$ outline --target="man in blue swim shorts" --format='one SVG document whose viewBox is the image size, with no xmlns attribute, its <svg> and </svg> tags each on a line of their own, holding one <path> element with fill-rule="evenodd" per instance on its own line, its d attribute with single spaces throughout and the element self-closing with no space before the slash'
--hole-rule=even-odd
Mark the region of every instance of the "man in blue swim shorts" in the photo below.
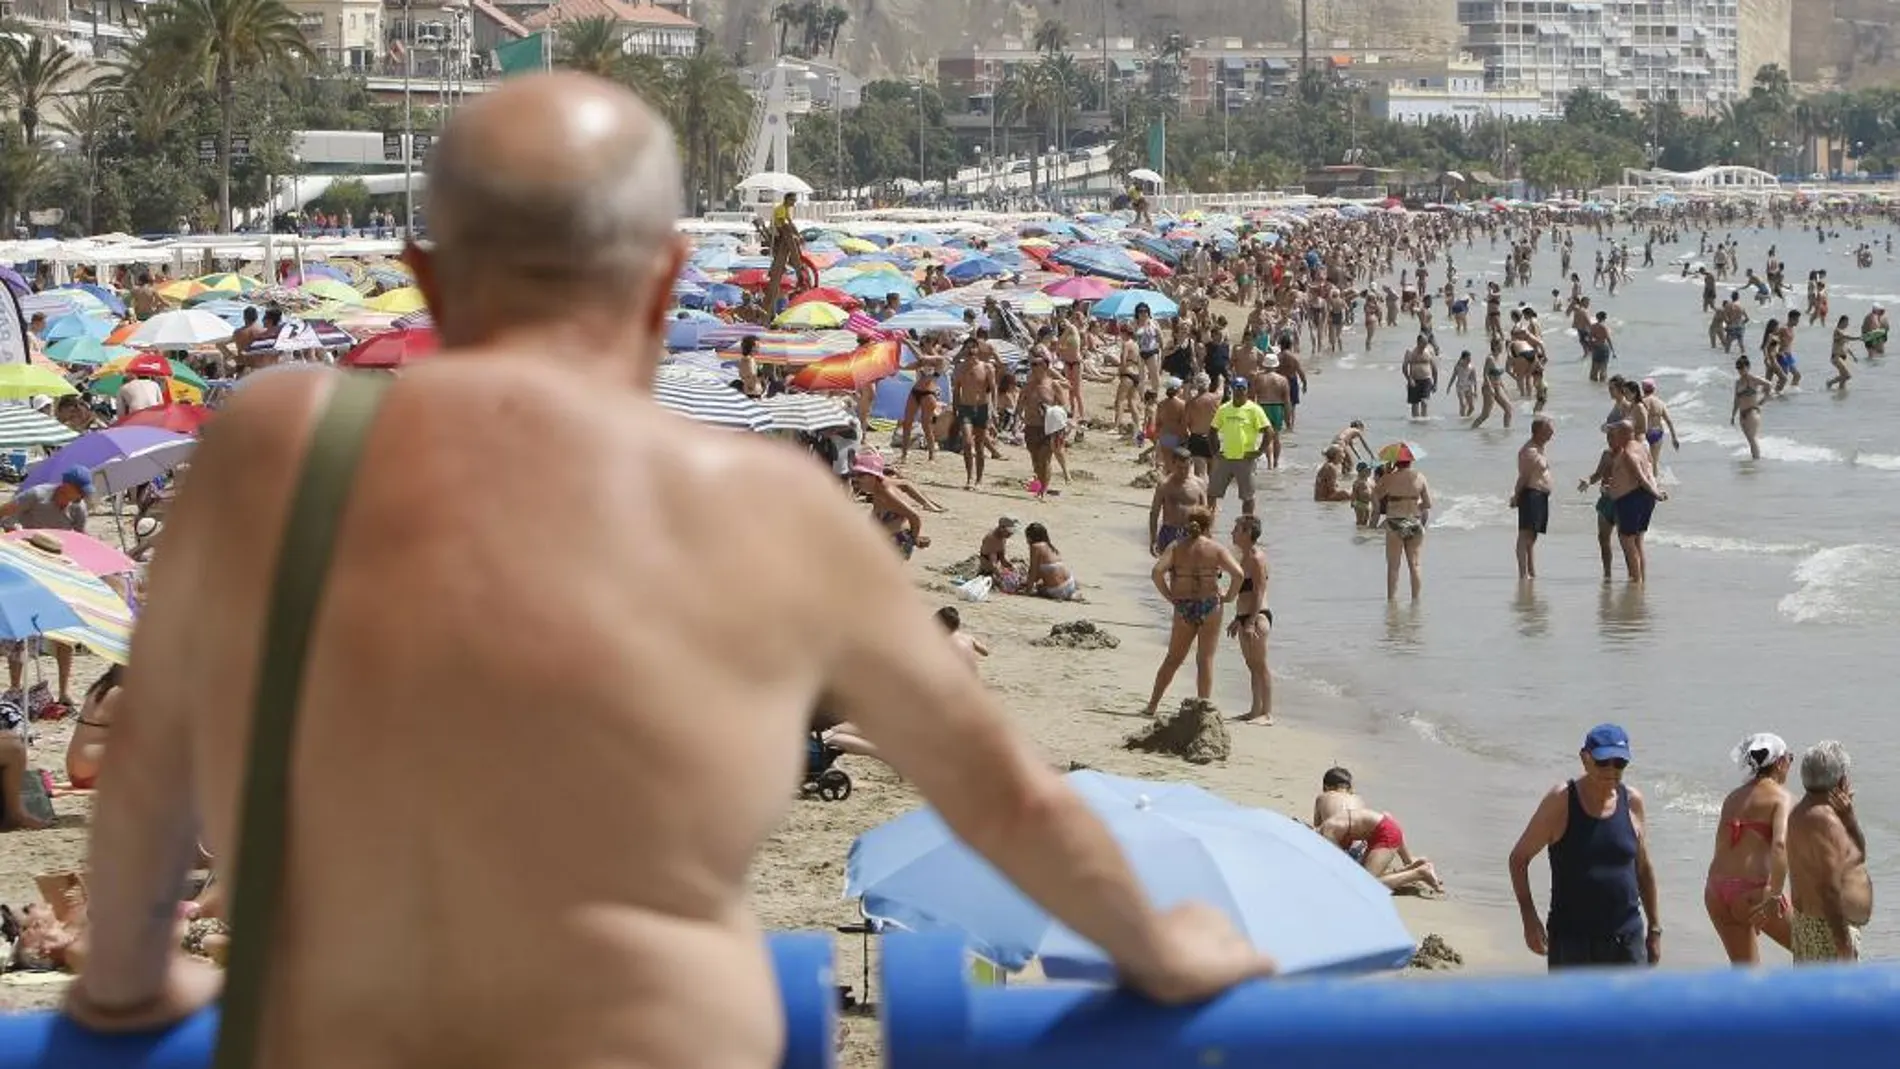
<svg viewBox="0 0 1900 1069">
<path fill-rule="evenodd" d="M 1633 425 L 1625 420 L 1606 425 L 1605 432 L 1612 458 L 1610 471 L 1606 482 L 1614 513 L 1616 530 L 1630 581 L 1640 583 L 1646 581 L 1646 562 L 1643 538 L 1649 526 L 1656 503 L 1667 500 L 1667 494 L 1656 481 L 1647 445 L 1636 439 Z"/>
</svg>

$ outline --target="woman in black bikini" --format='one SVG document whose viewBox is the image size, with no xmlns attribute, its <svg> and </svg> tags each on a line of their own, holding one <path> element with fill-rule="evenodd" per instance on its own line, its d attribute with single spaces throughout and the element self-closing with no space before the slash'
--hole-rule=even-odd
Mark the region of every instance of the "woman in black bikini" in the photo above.
<svg viewBox="0 0 1900 1069">
<path fill-rule="evenodd" d="M 1252 699 L 1249 711 L 1234 719 L 1272 726 L 1271 676 L 1267 660 L 1268 640 L 1273 621 L 1271 610 L 1267 607 L 1268 566 L 1264 549 L 1257 544 L 1263 528 L 1257 516 L 1243 515 L 1237 518 L 1232 533 L 1235 554 L 1240 564 L 1242 579 L 1238 592 L 1235 615 L 1227 630 L 1229 635 L 1236 638 L 1249 672 Z"/>
<path fill-rule="evenodd" d="M 1761 406 L 1764 400 L 1773 394 L 1773 383 L 1752 372 L 1750 359 L 1743 355 L 1734 363 L 1737 374 L 1730 424 L 1738 424 L 1745 437 L 1753 459 L 1760 460 L 1761 454 L 1758 438 L 1762 420 Z"/>
<path fill-rule="evenodd" d="M 1514 404 L 1503 385 L 1504 369 L 1499 360 L 1503 343 L 1501 339 L 1493 338 L 1483 366 L 1482 378 L 1479 384 L 1479 393 L 1483 406 L 1472 426 L 1473 430 L 1479 428 L 1487 421 L 1494 407 L 1502 412 L 1504 428 L 1511 428 Z"/>
<path fill-rule="evenodd" d="M 934 428 L 940 404 L 939 383 L 947 363 L 947 357 L 939 351 L 935 339 L 925 339 L 919 344 L 916 370 L 916 382 L 906 400 L 900 431 L 900 464 L 908 458 L 913 423 L 920 420 L 924 435 L 927 458 L 934 460 L 937 444 Z"/>
<path fill-rule="evenodd" d="M 1211 537 L 1212 511 L 1204 506 L 1188 510 L 1185 535 L 1162 551 L 1151 572 L 1155 587 L 1174 608 L 1168 650 L 1159 669 L 1146 714 L 1154 717 L 1163 696 L 1192 647 L 1196 655 L 1196 697 L 1204 701 L 1211 700 L 1214 658 L 1221 633 L 1222 605 L 1237 598 L 1242 580 L 1241 566 L 1230 551 Z M 1231 578 L 1225 593 L 1220 590 L 1220 577 L 1224 573 Z"/>
</svg>

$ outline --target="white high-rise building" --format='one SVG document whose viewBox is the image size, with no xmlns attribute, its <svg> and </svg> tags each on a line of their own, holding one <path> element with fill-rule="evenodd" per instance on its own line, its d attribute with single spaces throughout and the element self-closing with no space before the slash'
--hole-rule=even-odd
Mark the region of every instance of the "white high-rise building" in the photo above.
<svg viewBox="0 0 1900 1069">
<path fill-rule="evenodd" d="M 1561 115 L 1565 98 L 1576 89 L 1591 89 L 1637 111 L 1649 100 L 1674 101 L 1690 114 L 1704 114 L 1745 91 L 1749 79 L 1739 70 L 1739 0 L 1457 0 L 1457 13 L 1464 39 L 1464 49 L 1484 61 L 1487 86 L 1494 90 L 1532 90 L 1541 97 L 1546 116 Z"/>
</svg>

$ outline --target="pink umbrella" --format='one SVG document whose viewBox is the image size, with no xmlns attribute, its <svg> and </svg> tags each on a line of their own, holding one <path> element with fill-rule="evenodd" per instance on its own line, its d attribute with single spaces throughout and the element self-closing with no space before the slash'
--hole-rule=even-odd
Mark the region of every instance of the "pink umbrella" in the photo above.
<svg viewBox="0 0 1900 1069">
<path fill-rule="evenodd" d="M 0 536 L 10 541 L 25 542 L 37 539 L 47 539 L 58 543 L 64 556 L 88 572 L 98 576 L 107 576 L 135 572 L 139 566 L 130 557 L 111 546 L 79 532 L 48 530 L 19 530 Z"/>
<path fill-rule="evenodd" d="M 1116 291 L 1117 287 L 1107 280 L 1093 276 L 1075 276 L 1066 278 L 1043 287 L 1043 292 L 1049 296 L 1079 301 L 1092 301 L 1102 299 Z"/>
<path fill-rule="evenodd" d="M 885 330 L 879 321 L 860 311 L 853 311 L 842 325 L 840 329 L 854 333 L 860 336 L 882 339 L 892 336 L 890 331 Z"/>
</svg>

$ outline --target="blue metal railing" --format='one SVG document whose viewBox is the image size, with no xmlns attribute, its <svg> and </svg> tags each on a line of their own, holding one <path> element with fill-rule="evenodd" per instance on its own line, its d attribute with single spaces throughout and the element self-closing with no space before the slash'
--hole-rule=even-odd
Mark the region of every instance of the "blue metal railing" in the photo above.
<svg viewBox="0 0 1900 1069">
<path fill-rule="evenodd" d="M 1737 1062 L 1786 1057 L 1835 1069 L 1891 1069 L 1900 1057 L 1900 965 L 1685 972 L 1611 970 L 1552 977 L 1362 981 L 1280 981 L 1249 984 L 1199 1007 L 1161 1008 L 1121 991 L 1066 985 L 971 986 L 965 950 L 955 938 L 892 935 L 884 942 L 882 993 L 886 1064 L 898 1069 L 1286 1069 L 1490 1069 L 1731 1069 Z M 163 1033 L 114 1037 L 92 1035 L 50 1014 L 0 1016 L 0 1069 L 204 1069 L 215 1037 L 216 1015 L 208 1012 Z M 837 994 L 832 984 L 832 943 L 825 935 L 778 935 L 770 940 L 788 1024 L 784 1069 L 830 1069 L 835 1051 Z"/>
</svg>

